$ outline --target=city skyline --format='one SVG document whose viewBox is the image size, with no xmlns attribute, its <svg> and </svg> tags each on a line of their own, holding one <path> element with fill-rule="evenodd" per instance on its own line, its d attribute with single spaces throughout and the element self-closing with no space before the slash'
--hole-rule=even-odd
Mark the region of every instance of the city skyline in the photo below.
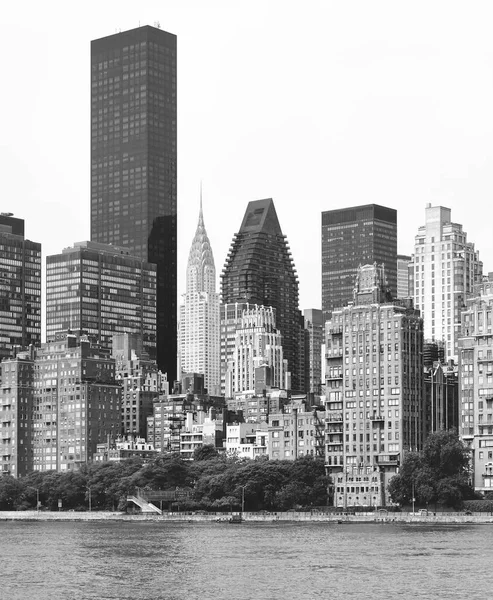
<svg viewBox="0 0 493 600">
<path fill-rule="evenodd" d="M 5 174 L 4 210 L 26 221 L 26 238 L 43 243 L 43 258 L 90 237 L 90 122 L 89 99 L 90 40 L 158 21 L 162 29 L 178 36 L 178 99 L 178 299 L 184 291 L 188 243 L 193 234 L 201 179 L 210 240 L 219 270 L 223 266 L 231 238 L 248 202 L 272 196 L 291 247 L 300 282 L 300 308 L 321 307 L 320 212 L 375 202 L 398 210 L 398 253 L 410 254 L 427 203 L 449 207 L 478 250 L 486 272 L 492 269 L 493 246 L 487 220 L 477 218 L 493 194 L 493 151 L 486 143 L 493 133 L 491 69 L 493 44 L 486 27 L 493 8 L 482 2 L 465 12 L 449 4 L 413 4 L 413 13 L 388 3 L 360 4 L 353 8 L 310 2 L 301 14 L 292 3 L 250 4 L 248 13 L 220 2 L 207 10 L 196 3 L 194 16 L 171 1 L 164 10 L 158 3 L 149 2 L 137 12 L 110 2 L 99 8 L 96 23 L 89 11 L 78 19 L 77 28 L 61 28 L 55 2 L 28 11 L 9 5 L 4 16 L 6 34 L 1 43 L 5 54 L 14 47 L 19 28 L 26 33 L 24 45 L 6 66 L 6 76 L 15 91 L 1 99 L 3 114 L 7 115 L 1 158 Z M 303 40 L 293 45 L 295 26 Z M 59 49 L 65 45 L 71 49 L 63 56 Z"/>
</svg>

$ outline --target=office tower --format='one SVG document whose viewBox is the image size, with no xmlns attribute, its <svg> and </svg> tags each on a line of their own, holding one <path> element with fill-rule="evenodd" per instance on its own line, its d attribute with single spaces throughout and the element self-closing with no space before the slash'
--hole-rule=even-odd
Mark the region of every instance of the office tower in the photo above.
<svg viewBox="0 0 493 600">
<path fill-rule="evenodd" d="M 451 210 L 444 207 L 433 207 L 428 203 L 425 213 L 426 220 L 424 226 L 420 227 L 415 238 L 415 248 L 412 266 L 414 274 L 414 301 L 416 308 L 420 310 L 424 320 L 425 339 L 443 341 L 445 345 L 445 358 L 457 360 L 458 350 L 458 335 L 460 328 L 460 314 L 467 297 L 472 291 L 474 285 L 482 281 L 482 265 L 472 243 L 467 242 L 467 236 L 461 225 L 451 222 Z"/>
<path fill-rule="evenodd" d="M 318 395 L 322 395 L 322 384 L 325 385 L 321 378 L 322 370 L 322 345 L 324 341 L 324 329 L 323 312 L 319 309 L 304 309 L 305 330 L 307 331 L 307 353 L 306 369 L 307 373 L 305 378 L 308 392 Z"/>
<path fill-rule="evenodd" d="M 115 377 L 122 387 L 122 405 L 121 414 L 122 420 L 120 433 L 127 437 L 140 438 L 146 438 L 147 432 L 147 418 L 153 414 L 153 400 L 161 393 L 169 393 L 168 383 L 165 375 L 159 370 L 155 361 L 150 360 L 148 354 L 143 350 L 142 339 L 139 334 L 120 333 L 113 336 L 112 343 L 112 356 L 115 361 Z"/>
<path fill-rule="evenodd" d="M 239 232 L 234 236 L 221 277 L 223 303 L 247 302 L 276 308 L 276 325 L 282 334 L 284 358 L 288 360 L 288 369 L 291 374 L 291 389 L 304 391 L 304 373 L 300 364 L 300 328 L 302 328 L 302 317 L 298 307 L 298 279 L 286 236 L 283 235 L 272 199 L 249 202 Z"/>
<path fill-rule="evenodd" d="M 326 325 L 326 409 L 327 413 L 326 444 L 326 464 L 334 484 L 334 506 L 366 505 L 370 506 L 383 505 L 387 502 L 386 489 L 391 477 L 395 475 L 406 451 L 421 449 L 423 441 L 423 323 L 418 311 L 409 307 L 408 303 L 390 302 L 386 300 L 386 285 L 383 279 L 384 270 L 374 265 L 365 265 L 359 269 L 353 303 L 345 307 L 333 310 L 331 319 Z"/>
<path fill-rule="evenodd" d="M 282 335 L 276 328 L 275 313 L 272 307 L 257 306 L 244 311 L 239 325 L 236 331 L 235 346 L 226 374 L 226 396 L 231 397 L 238 392 L 255 391 L 256 383 L 256 370 L 260 367 L 266 366 L 269 370 L 269 386 L 285 389 L 285 379 L 287 368 L 287 361 L 283 359 Z"/>
<path fill-rule="evenodd" d="M 409 256 L 403 255 L 397 255 L 397 298 L 407 298 L 412 296 L 413 287 L 411 287 L 413 279 L 410 273 L 410 265 L 413 259 Z"/>
<path fill-rule="evenodd" d="M 392 296 L 396 298 L 397 286 L 397 210 L 373 204 L 361 206 L 322 212 L 322 307 L 324 319 L 328 319 L 333 309 L 346 306 L 353 298 L 357 270 L 360 265 L 377 263 L 385 265 L 386 277 Z"/>
<path fill-rule="evenodd" d="M 0 213 L 0 285 L 2 292 L 0 296 L 0 360 L 5 357 L 15 355 L 15 349 L 25 348 L 31 344 L 38 346 L 41 341 L 41 244 L 25 239 L 24 234 L 24 220 L 12 217 L 12 213 Z"/>
<path fill-rule="evenodd" d="M 126 247 L 142 260 L 157 265 L 157 359 L 159 368 L 167 373 L 170 381 L 175 380 L 177 327 L 177 113 L 176 36 L 156 28 L 145 26 L 96 40 L 91 43 L 91 241 Z"/>
<path fill-rule="evenodd" d="M 78 242 L 72 247 L 64 249 L 61 254 L 47 257 L 46 282 L 46 332 L 49 341 L 57 332 L 71 330 L 86 333 L 92 341 L 97 342 L 110 351 L 114 333 L 136 333 L 142 336 L 143 348 L 153 360 L 156 355 L 156 266 L 130 254 L 127 249 L 91 242 Z"/>
<path fill-rule="evenodd" d="M 179 338 L 178 344 L 179 356 L 179 376 L 185 372 L 203 373 L 206 388 L 209 394 L 216 396 L 220 395 L 220 300 L 219 295 L 216 291 L 216 273 L 213 255 L 204 224 L 202 206 L 201 204 L 196 232 L 190 249 L 187 267 L 186 292 L 183 296 L 183 303 L 180 307 Z"/>
<path fill-rule="evenodd" d="M 479 492 L 493 491 L 493 323 L 492 319 L 493 309 L 493 282 L 491 278 L 476 288 L 475 294 L 466 301 L 466 308 L 462 313 L 461 330 L 459 342 L 459 368 L 460 434 L 463 441 L 471 450 L 471 461 L 474 489 Z"/>
</svg>

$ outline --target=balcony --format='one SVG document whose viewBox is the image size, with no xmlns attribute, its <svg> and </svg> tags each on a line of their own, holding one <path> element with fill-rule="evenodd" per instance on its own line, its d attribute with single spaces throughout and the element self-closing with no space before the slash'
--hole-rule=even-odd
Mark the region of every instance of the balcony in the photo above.
<svg viewBox="0 0 493 600">
<path fill-rule="evenodd" d="M 341 413 L 336 413 L 332 414 L 329 414 L 325 419 L 325 423 L 342 423 L 343 421 L 343 414 Z"/>
<path fill-rule="evenodd" d="M 386 454 L 384 455 L 380 455 L 376 456 L 376 461 L 379 465 L 386 466 L 398 466 L 400 463 L 400 454 Z"/>
<path fill-rule="evenodd" d="M 382 422 L 382 424 L 385 420 L 385 417 L 381 415 L 372 415 L 374 416 L 370 416 L 370 420 L 374 422 Z"/>
<path fill-rule="evenodd" d="M 343 430 L 342 426 L 340 427 L 338 427 L 327 429 L 325 432 L 327 436 L 336 434 L 341 435 L 343 434 Z"/>
<path fill-rule="evenodd" d="M 343 440 L 342 436 L 339 435 L 341 434 L 329 434 L 325 444 L 330 445 L 341 445 L 343 444 Z"/>
<path fill-rule="evenodd" d="M 341 326 L 339 327 L 333 327 L 328 330 L 328 335 L 342 335 L 343 331 L 343 327 Z"/>
<path fill-rule="evenodd" d="M 326 374 L 326 381 L 341 380 L 343 377 L 342 372 L 337 374 L 336 373 L 328 374 Z"/>
<path fill-rule="evenodd" d="M 329 352 L 326 352 L 325 357 L 328 360 L 336 358 L 338 359 L 342 357 L 343 355 L 343 350 L 338 348 L 337 349 L 333 349 Z"/>
</svg>

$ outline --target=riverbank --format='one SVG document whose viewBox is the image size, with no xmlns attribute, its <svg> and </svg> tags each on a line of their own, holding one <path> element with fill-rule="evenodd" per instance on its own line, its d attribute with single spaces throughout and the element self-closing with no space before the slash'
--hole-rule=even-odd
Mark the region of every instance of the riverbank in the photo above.
<svg viewBox="0 0 493 600">
<path fill-rule="evenodd" d="M 245 512 L 242 517 L 243 522 L 312 522 L 345 524 L 356 523 L 399 523 L 422 524 L 493 524 L 493 515 L 489 513 L 479 513 L 468 515 L 457 513 L 442 513 L 423 515 L 402 512 L 382 514 L 372 513 L 363 513 L 351 515 L 330 513 L 286 512 L 263 513 Z M 98 511 L 88 512 L 62 511 L 58 512 L 42 511 L 0 511 L 0 521 L 119 521 L 136 522 L 143 521 L 166 522 L 229 522 L 232 513 L 187 514 L 178 512 L 160 515 L 154 514 L 130 514 L 118 512 L 108 512 Z"/>
</svg>

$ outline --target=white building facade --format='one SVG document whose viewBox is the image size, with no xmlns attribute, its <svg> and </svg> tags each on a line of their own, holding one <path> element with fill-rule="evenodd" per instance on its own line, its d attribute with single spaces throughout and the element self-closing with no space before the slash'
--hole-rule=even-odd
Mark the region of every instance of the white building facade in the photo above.
<svg viewBox="0 0 493 600">
<path fill-rule="evenodd" d="M 466 297 L 473 291 L 474 285 L 480 283 L 482 278 L 482 265 L 473 244 L 467 241 L 467 234 L 462 230 L 462 225 L 451 222 L 451 209 L 439 206 L 432 207 L 429 203 L 426 208 L 426 224 L 420 227 L 416 236 L 412 266 L 414 274 L 414 288 L 413 293 L 415 307 L 420 310 L 424 321 L 424 337 L 428 340 L 442 340 L 445 344 L 446 359 L 453 359 L 457 361 L 461 310 L 465 304 Z"/>
<path fill-rule="evenodd" d="M 200 373 L 204 374 L 205 387 L 210 395 L 220 395 L 220 300 L 219 295 L 216 291 L 216 273 L 213 255 L 204 224 L 202 206 L 201 201 L 198 225 L 190 250 L 187 268 L 186 287 L 186 292 L 183 296 L 183 303 L 180 307 L 180 321 L 178 331 L 178 373 Z"/>
<path fill-rule="evenodd" d="M 275 325 L 275 313 L 274 308 L 255 305 L 243 311 L 242 317 L 235 335 L 235 345 L 232 356 L 228 363 L 226 378 L 226 397 L 232 397 L 234 393 L 243 392 L 255 389 L 255 369 L 265 365 L 269 367 L 271 376 L 270 386 L 276 388 L 283 388 L 285 384 L 285 377 L 287 370 L 287 361 L 283 359 L 282 337 Z"/>
</svg>

